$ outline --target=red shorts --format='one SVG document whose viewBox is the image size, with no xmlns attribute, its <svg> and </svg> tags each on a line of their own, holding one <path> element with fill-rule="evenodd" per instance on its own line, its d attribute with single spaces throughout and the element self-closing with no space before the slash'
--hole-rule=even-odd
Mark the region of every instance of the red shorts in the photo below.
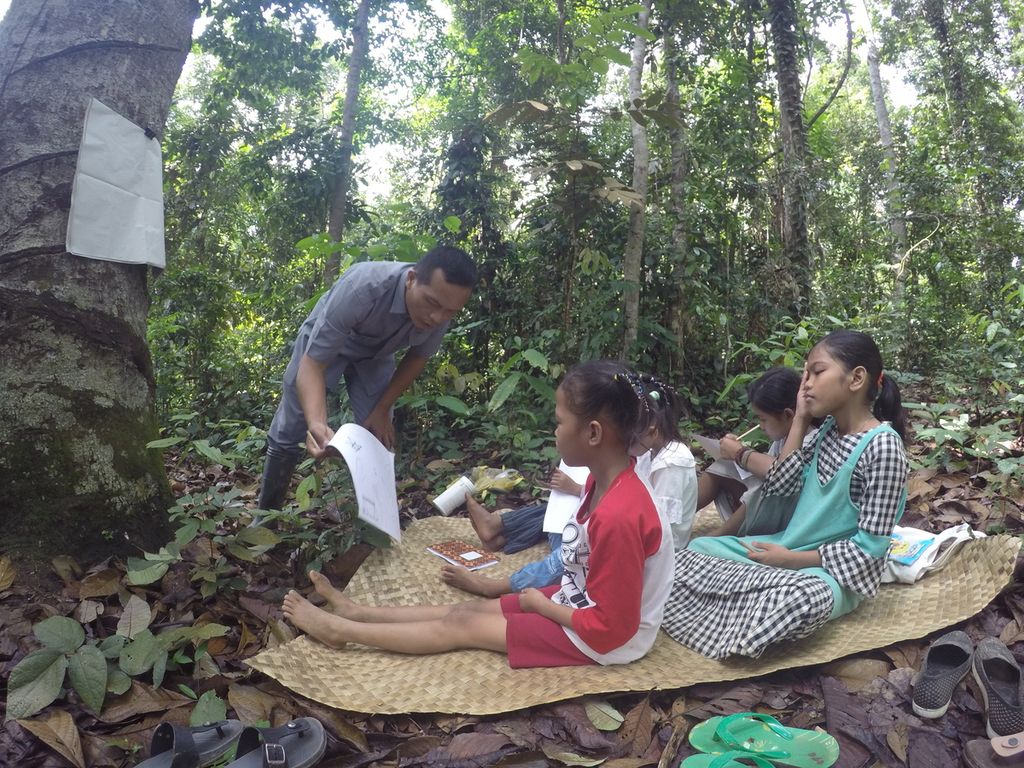
<svg viewBox="0 0 1024 768">
<path fill-rule="evenodd" d="M 561 625 L 539 614 L 524 612 L 519 608 L 519 594 L 511 594 L 500 597 L 501 608 L 506 621 L 506 642 L 509 665 L 513 668 L 552 667 L 592 665 L 597 663 L 577 648 L 568 637 Z M 558 590 L 560 585 L 552 585 L 539 590 L 549 598 Z"/>
</svg>

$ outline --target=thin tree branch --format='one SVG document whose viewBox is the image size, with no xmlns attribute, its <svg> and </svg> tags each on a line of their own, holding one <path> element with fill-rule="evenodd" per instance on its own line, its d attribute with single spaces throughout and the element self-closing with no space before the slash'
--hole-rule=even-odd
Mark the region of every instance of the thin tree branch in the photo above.
<svg viewBox="0 0 1024 768">
<path fill-rule="evenodd" d="M 846 59 L 844 69 L 828 99 L 809 120 L 806 126 L 808 131 L 832 103 L 845 83 L 852 65 L 853 31 L 850 13 L 845 0 L 842 1 L 840 6 L 846 20 L 847 32 L 847 42 Z"/>
</svg>

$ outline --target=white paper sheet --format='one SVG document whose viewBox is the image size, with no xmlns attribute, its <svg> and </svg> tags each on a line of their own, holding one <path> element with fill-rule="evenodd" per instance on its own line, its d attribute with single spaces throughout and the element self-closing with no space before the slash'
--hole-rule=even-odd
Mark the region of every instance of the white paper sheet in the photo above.
<svg viewBox="0 0 1024 768">
<path fill-rule="evenodd" d="M 709 473 L 743 482 L 748 478 L 753 477 L 752 473 L 738 466 L 734 460 L 721 458 L 720 441 L 701 435 L 691 435 L 712 458 L 716 459 L 705 471 Z"/>
<path fill-rule="evenodd" d="M 705 469 L 705 472 L 745 483 L 748 478 L 753 477 L 752 473 L 738 466 L 735 461 L 728 459 L 718 459 Z"/>
<path fill-rule="evenodd" d="M 144 130 L 97 100 L 92 99 L 88 106 L 74 179 L 66 243 L 67 252 L 84 257 L 120 262 L 148 264 L 160 268 L 165 267 L 164 222 L 162 179 L 162 159 L 159 141 L 146 137 Z"/>
<path fill-rule="evenodd" d="M 372 433 L 358 425 L 349 423 L 341 426 L 329 443 L 329 447 L 338 452 L 345 460 L 351 472 L 357 498 L 359 518 L 387 534 L 397 541 L 401 540 L 401 533 L 394 470 L 395 455 L 386 449 Z"/>
<path fill-rule="evenodd" d="M 720 441 L 701 435 L 695 434 L 691 437 L 700 444 L 704 451 L 717 460 L 721 458 L 720 449 Z"/>
<path fill-rule="evenodd" d="M 562 533 L 568 520 L 578 510 L 582 496 L 576 496 L 556 490 L 551 490 L 544 518 L 543 529 L 544 533 Z M 561 460 L 558 469 L 560 470 L 581 486 L 585 485 L 590 473 L 588 467 L 571 467 Z"/>
</svg>

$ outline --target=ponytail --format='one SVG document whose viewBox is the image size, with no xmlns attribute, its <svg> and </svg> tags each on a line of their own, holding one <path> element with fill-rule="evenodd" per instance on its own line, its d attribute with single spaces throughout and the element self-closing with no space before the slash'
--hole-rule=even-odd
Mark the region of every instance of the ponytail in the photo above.
<svg viewBox="0 0 1024 768">
<path fill-rule="evenodd" d="M 905 441 L 908 424 L 906 411 L 903 407 L 899 387 L 893 379 L 883 373 L 881 377 L 881 386 L 873 385 L 872 390 L 876 395 L 872 411 L 876 418 L 882 421 L 888 421 L 900 437 Z"/>
<path fill-rule="evenodd" d="M 648 407 L 649 417 L 649 426 L 653 426 L 666 442 L 683 441 L 678 424 L 683 412 L 683 403 L 675 389 L 649 374 L 641 374 L 639 378 L 644 389 Z"/>
</svg>

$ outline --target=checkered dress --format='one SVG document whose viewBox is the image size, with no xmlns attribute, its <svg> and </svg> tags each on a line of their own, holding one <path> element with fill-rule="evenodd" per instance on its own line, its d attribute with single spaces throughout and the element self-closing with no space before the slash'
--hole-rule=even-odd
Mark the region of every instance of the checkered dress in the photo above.
<svg viewBox="0 0 1024 768">
<path fill-rule="evenodd" d="M 798 571 L 715 557 L 684 549 L 676 553 L 674 585 L 666 606 L 662 627 L 676 640 L 712 659 L 736 654 L 757 657 L 772 643 L 801 638 L 813 633 L 829 619 L 833 605 L 832 591 L 823 579 Z M 908 464 L 901 439 L 890 431 L 875 434 L 857 461 L 850 483 L 850 499 L 859 510 L 858 525 L 865 533 L 889 536 L 897 519 L 906 482 Z M 867 597 L 876 594 L 885 560 L 870 556 L 850 540 L 838 540 L 819 547 L 823 568 L 845 587 Z M 802 449 L 775 463 L 764 482 L 764 494 L 793 495 L 801 489 L 804 467 L 812 461 L 817 431 L 806 438 Z M 818 472 L 821 483 L 827 483 L 850 456 L 864 432 L 840 437 L 833 420 L 827 421 L 819 450 Z"/>
</svg>

